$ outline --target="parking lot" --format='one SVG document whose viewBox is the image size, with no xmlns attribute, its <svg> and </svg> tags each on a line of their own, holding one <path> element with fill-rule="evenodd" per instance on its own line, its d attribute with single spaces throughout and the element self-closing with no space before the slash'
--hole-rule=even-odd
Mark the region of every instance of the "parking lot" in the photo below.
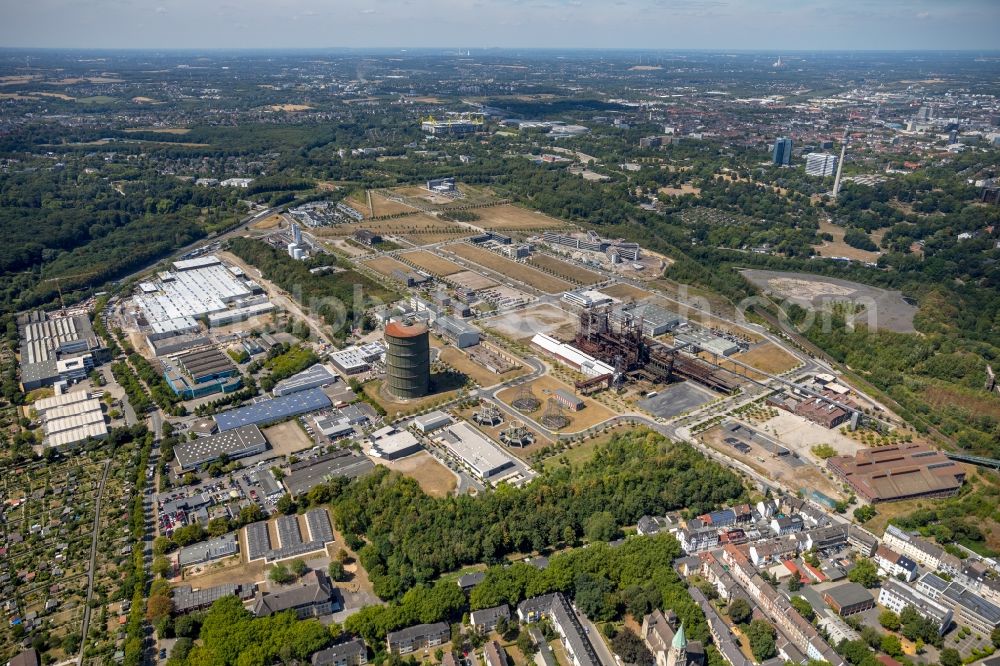
<svg viewBox="0 0 1000 666">
<path fill-rule="evenodd" d="M 718 397 L 708 390 L 688 381 L 667 386 L 652 396 L 645 398 L 638 403 L 641 408 L 659 418 L 670 418 L 694 409 Z"/>
</svg>

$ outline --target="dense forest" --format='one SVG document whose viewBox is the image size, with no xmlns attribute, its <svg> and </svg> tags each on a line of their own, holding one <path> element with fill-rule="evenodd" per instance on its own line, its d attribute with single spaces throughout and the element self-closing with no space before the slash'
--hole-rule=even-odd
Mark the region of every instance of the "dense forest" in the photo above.
<svg viewBox="0 0 1000 666">
<path fill-rule="evenodd" d="M 43 304 L 55 298 L 58 290 L 53 278 L 60 278 L 64 293 L 113 280 L 150 263 L 177 247 L 183 246 L 231 223 L 238 217 L 235 192 L 200 187 L 136 167 L 120 167 L 111 172 L 116 181 L 95 172 L 89 161 L 5 173 L 0 180 L 0 231 L 5 241 L 0 250 L 0 307 L 22 309 Z"/>
<path fill-rule="evenodd" d="M 374 474 L 349 483 L 333 480 L 334 513 L 338 526 L 352 545 L 360 547 L 359 557 L 373 583 L 376 594 L 385 599 L 398 599 L 416 584 L 431 582 L 440 574 L 474 562 L 498 563 L 511 554 L 537 552 L 575 543 L 585 532 L 593 516 L 605 514 L 613 525 L 632 525 L 643 515 L 683 509 L 695 515 L 743 497 L 744 489 L 738 476 L 685 445 L 672 443 L 648 430 L 639 429 L 617 436 L 582 467 L 552 471 L 522 489 L 505 486 L 479 497 L 430 498 L 414 481 L 379 467 Z"/>
</svg>

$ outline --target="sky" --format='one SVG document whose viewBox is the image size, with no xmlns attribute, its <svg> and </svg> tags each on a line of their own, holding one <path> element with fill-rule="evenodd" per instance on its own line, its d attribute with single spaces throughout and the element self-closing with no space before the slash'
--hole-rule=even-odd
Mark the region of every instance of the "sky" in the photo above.
<svg viewBox="0 0 1000 666">
<path fill-rule="evenodd" d="M 87 0 L 85 0 L 1 0 L 0 47 L 129 48 L 256 48 L 403 47 L 474 48 L 487 47 L 540 48 L 746 49 L 774 52 L 801 50 L 1000 50 L 1000 0 Z"/>
</svg>

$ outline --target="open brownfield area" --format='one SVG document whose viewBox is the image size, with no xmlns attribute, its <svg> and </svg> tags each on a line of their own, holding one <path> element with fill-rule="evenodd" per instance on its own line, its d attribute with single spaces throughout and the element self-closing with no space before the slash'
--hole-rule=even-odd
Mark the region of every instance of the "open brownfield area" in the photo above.
<svg viewBox="0 0 1000 666">
<path fill-rule="evenodd" d="M 251 228 L 258 229 L 273 229 L 279 227 L 283 219 L 281 214 L 273 214 L 253 224 Z"/>
<path fill-rule="evenodd" d="M 562 340 L 570 339 L 575 333 L 579 325 L 577 317 L 553 305 L 547 304 L 541 304 L 521 310 L 511 312 L 484 320 L 485 325 L 493 329 L 498 333 L 509 338 L 522 341 L 531 339 L 536 333 L 543 333 Z"/>
<path fill-rule="evenodd" d="M 429 453 L 424 450 L 416 454 L 394 461 L 390 461 L 380 458 L 372 459 L 376 464 L 383 465 L 392 470 L 397 471 L 416 480 L 422 489 L 429 495 L 435 497 L 444 497 L 452 493 L 457 486 L 457 480 L 454 474 L 439 462 Z"/>
<path fill-rule="evenodd" d="M 437 242 L 443 237 L 448 239 L 472 234 L 467 228 L 424 214 L 416 214 L 385 220 L 368 220 L 312 229 L 311 233 L 320 237 L 339 237 L 353 235 L 358 229 L 367 229 L 385 236 L 402 236 L 417 244 Z M 368 209 L 358 208 L 363 212 Z"/>
<path fill-rule="evenodd" d="M 514 231 L 539 230 L 566 227 L 567 223 L 552 217 L 512 205 L 502 205 L 476 209 L 474 212 L 480 217 L 472 224 L 490 230 L 505 230 Z"/>
<path fill-rule="evenodd" d="M 798 365 L 798 361 L 794 357 L 769 341 L 749 349 L 746 353 L 733 354 L 732 358 L 752 366 L 766 373 L 777 374 L 790 370 Z"/>
<path fill-rule="evenodd" d="M 856 261 L 871 262 L 877 261 L 881 253 L 877 251 L 873 252 L 852 247 L 844 242 L 845 228 L 826 221 L 820 221 L 819 226 L 819 233 L 828 233 L 833 237 L 833 241 L 825 241 L 819 245 L 814 246 L 820 256 L 829 257 L 845 257 Z M 869 234 L 877 245 L 881 240 L 884 230 Z"/>
<path fill-rule="evenodd" d="M 600 291 L 609 296 L 623 300 L 642 300 L 651 296 L 651 292 L 639 288 L 626 283 L 618 283 L 607 287 L 601 288 Z"/>
<path fill-rule="evenodd" d="M 760 446 L 754 445 L 750 453 L 744 455 L 724 442 L 727 432 L 718 425 L 697 436 L 702 442 L 727 456 L 737 459 L 767 478 L 779 481 L 790 487 L 815 489 L 831 497 L 841 498 L 844 494 L 841 486 L 824 475 L 821 469 L 812 465 L 793 466 L 786 463 L 779 457 L 764 453 Z M 764 462 L 759 462 L 758 457 L 764 458 Z"/>
<path fill-rule="evenodd" d="M 402 257 L 419 267 L 435 275 L 444 276 L 450 275 L 466 270 L 462 267 L 449 260 L 424 250 L 402 253 Z"/>
<path fill-rule="evenodd" d="M 701 189 L 688 183 L 686 183 L 678 187 L 663 187 L 659 189 L 659 193 L 668 196 L 680 196 L 686 194 L 700 195 Z"/>
<path fill-rule="evenodd" d="M 386 216 L 412 212 L 416 209 L 399 202 L 390 200 L 380 194 L 373 192 L 371 196 L 372 206 L 374 210 L 374 216 Z"/>
<path fill-rule="evenodd" d="M 278 455 L 288 455 L 312 447 L 315 443 L 305 432 L 295 418 L 283 423 L 266 428 L 261 431 L 271 445 L 273 452 Z"/>
<path fill-rule="evenodd" d="M 386 276 L 390 276 L 394 270 L 401 270 L 408 272 L 412 271 L 411 267 L 389 256 L 385 256 L 372 259 L 361 262 L 369 268 Z"/>
<path fill-rule="evenodd" d="M 505 258 L 490 251 L 465 243 L 450 245 L 448 249 L 457 255 L 474 262 L 503 275 L 512 276 L 519 281 L 547 293 L 557 293 L 573 289 L 573 285 L 566 281 L 544 273 L 530 267 Z"/>
<path fill-rule="evenodd" d="M 578 284 L 591 284 L 602 281 L 603 277 L 599 274 L 587 269 L 548 255 L 535 253 L 531 256 L 527 263 L 555 274 L 560 277 Z"/>
<path fill-rule="evenodd" d="M 462 351 L 452 346 L 443 347 L 440 353 L 440 359 L 461 373 L 466 375 L 483 387 L 494 385 L 502 381 L 506 381 L 525 373 L 524 365 L 519 365 L 519 367 L 503 374 L 497 374 L 478 364 Z"/>
<path fill-rule="evenodd" d="M 577 432 L 598 424 L 614 416 L 614 412 L 599 403 L 584 397 L 585 406 L 582 410 L 575 412 L 563 408 L 562 414 L 570 419 L 570 424 L 559 432 L 569 433 Z M 575 388 L 550 376 L 542 376 L 527 384 L 532 394 L 541 401 L 541 405 L 537 411 L 527 415 L 538 421 L 546 411 L 548 398 L 558 389 L 562 389 L 571 394 L 575 394 Z M 518 395 L 523 388 L 519 386 L 506 389 L 497 395 L 498 399 L 509 405 Z"/>
</svg>

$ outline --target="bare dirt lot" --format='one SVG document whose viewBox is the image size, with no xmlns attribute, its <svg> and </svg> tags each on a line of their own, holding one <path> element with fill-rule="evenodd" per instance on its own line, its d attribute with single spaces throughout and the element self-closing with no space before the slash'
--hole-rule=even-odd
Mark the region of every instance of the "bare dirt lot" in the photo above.
<svg viewBox="0 0 1000 666">
<path fill-rule="evenodd" d="M 776 438 L 785 446 L 791 450 L 799 453 L 801 458 L 811 460 L 818 465 L 825 465 L 823 461 L 813 455 L 811 451 L 812 447 L 819 444 L 828 444 L 834 448 L 839 455 L 854 455 L 859 449 L 864 448 L 858 441 L 840 433 L 838 429 L 828 429 L 804 418 L 779 409 L 777 415 L 757 426 L 766 433 Z"/>
<path fill-rule="evenodd" d="M 477 247 L 467 243 L 452 244 L 448 249 L 457 255 L 500 274 L 510 276 L 516 276 L 517 280 L 544 292 L 552 294 L 573 289 L 574 285 L 566 281 L 544 273 L 530 267 L 505 258 L 488 250 Z"/>
<path fill-rule="evenodd" d="M 616 415 L 610 409 L 588 398 L 582 398 L 585 406 L 582 410 L 574 412 L 564 408 L 562 414 L 570 419 L 570 423 L 567 427 L 560 429 L 560 432 L 568 433 L 577 432 L 606 421 Z M 575 394 L 574 388 L 550 376 L 542 376 L 528 384 L 533 395 L 541 401 L 541 405 L 538 410 L 528 415 L 537 421 L 545 412 L 547 407 L 547 401 L 557 389 L 562 389 L 571 394 Z M 522 389 L 518 387 L 512 387 L 498 393 L 497 397 L 508 405 L 514 400 Z"/>
<path fill-rule="evenodd" d="M 269 107 L 270 110 L 278 112 L 299 112 L 311 110 L 315 107 L 304 104 L 283 103 L 285 104 L 276 104 Z"/>
<path fill-rule="evenodd" d="M 701 189 L 688 183 L 686 183 L 678 187 L 664 187 L 659 189 L 659 193 L 666 196 L 680 196 L 686 194 L 700 195 Z"/>
<path fill-rule="evenodd" d="M 372 460 L 377 464 L 383 465 L 392 470 L 397 471 L 416 480 L 425 493 L 434 497 L 444 497 L 452 493 L 457 486 L 457 480 L 454 474 L 439 462 L 428 452 L 424 451 L 392 462 L 379 458 Z"/>
<path fill-rule="evenodd" d="M 740 272 L 744 277 L 766 292 L 813 310 L 822 309 L 834 302 L 850 302 L 864 305 L 864 310 L 854 317 L 855 321 L 874 327 L 905 333 L 916 332 L 912 322 L 917 308 L 904 300 L 901 293 L 837 278 L 800 273 L 746 269 Z"/>
<path fill-rule="evenodd" d="M 567 223 L 540 213 L 511 205 L 501 205 L 474 210 L 480 219 L 473 223 L 477 226 L 491 230 L 502 230 L 515 231 L 538 230 L 566 227 Z"/>
<path fill-rule="evenodd" d="M 780 457 L 772 455 L 755 444 L 748 454 L 743 454 L 724 442 L 727 433 L 720 427 L 716 426 L 697 436 L 699 440 L 727 456 L 742 462 L 768 478 L 778 481 L 793 489 L 805 488 L 817 490 L 831 497 L 839 498 L 844 497 L 841 486 L 826 475 L 825 471 L 812 464 L 788 464 Z"/>
<path fill-rule="evenodd" d="M 442 276 L 447 276 L 465 270 L 462 266 L 424 250 L 402 253 L 402 257 L 419 267 L 435 275 Z"/>
<path fill-rule="evenodd" d="M 399 261 L 392 257 L 384 256 L 362 262 L 366 266 L 377 272 L 390 277 L 394 270 L 401 270 L 407 272 L 412 271 L 411 267 Z"/>
<path fill-rule="evenodd" d="M 613 297 L 623 300 L 642 300 L 651 296 L 651 292 L 638 288 L 626 283 L 619 283 L 608 287 L 602 288 L 601 292 Z"/>
<path fill-rule="evenodd" d="M 587 269 L 547 255 L 535 253 L 531 256 L 527 263 L 555 274 L 560 277 L 578 284 L 592 284 L 604 280 L 603 276 Z"/>
<path fill-rule="evenodd" d="M 448 276 L 450 282 L 462 287 L 475 291 L 486 289 L 497 284 L 496 282 L 476 272 L 469 270 L 462 271 Z"/>
<path fill-rule="evenodd" d="M 567 339 L 575 333 L 578 323 L 577 317 L 553 305 L 543 304 L 484 320 L 485 324 L 502 335 L 515 340 L 528 340 L 537 333 L 543 333 L 562 339 Z"/>
<path fill-rule="evenodd" d="M 271 445 L 273 452 L 277 455 L 286 455 L 312 447 L 314 443 L 308 436 L 296 420 L 292 420 L 266 428 L 261 431 Z"/>
</svg>

